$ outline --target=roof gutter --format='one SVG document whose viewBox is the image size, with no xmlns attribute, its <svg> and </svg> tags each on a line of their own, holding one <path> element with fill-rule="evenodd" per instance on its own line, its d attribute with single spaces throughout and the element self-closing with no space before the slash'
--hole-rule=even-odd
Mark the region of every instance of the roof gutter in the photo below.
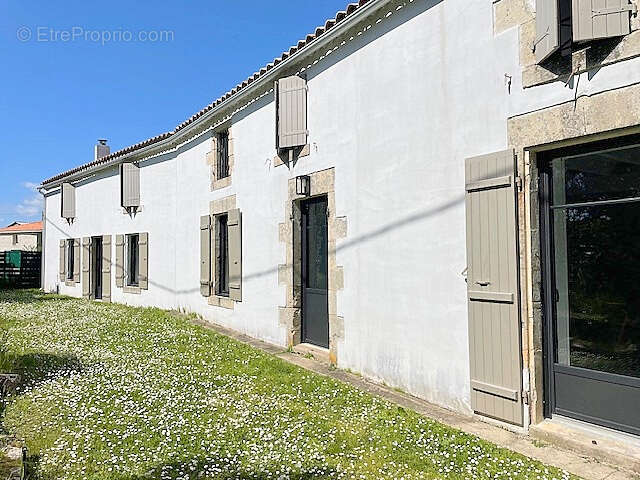
<svg viewBox="0 0 640 480">
<path fill-rule="evenodd" d="M 177 143 L 193 130 L 204 124 L 223 110 L 251 94 L 268 82 L 274 82 L 281 72 L 304 56 L 314 52 L 327 44 L 343 32 L 349 29 L 360 20 L 382 8 L 393 0 L 372 0 L 338 23 L 325 34 L 321 35 L 317 40 L 312 41 L 261 76 L 249 85 L 219 104 L 184 128 L 164 139 L 109 161 L 103 164 L 94 166 L 48 183 L 41 184 L 38 188 L 48 191 L 57 187 L 63 183 L 76 181 L 87 177 L 99 171 L 118 165 L 128 158 L 134 156 L 143 156 L 165 146 Z"/>
</svg>

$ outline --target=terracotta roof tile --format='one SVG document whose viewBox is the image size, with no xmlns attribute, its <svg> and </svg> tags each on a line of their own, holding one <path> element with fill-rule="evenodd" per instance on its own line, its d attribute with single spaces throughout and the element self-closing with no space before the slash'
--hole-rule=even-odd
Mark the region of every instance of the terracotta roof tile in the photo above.
<svg viewBox="0 0 640 480">
<path fill-rule="evenodd" d="M 9 233 L 32 232 L 41 232 L 43 228 L 43 224 L 41 220 L 37 222 L 18 224 L 14 225 L 3 228 L 0 228 L 0 233 Z"/>
<path fill-rule="evenodd" d="M 177 126 L 173 130 L 124 148 L 99 159 L 56 175 L 42 182 L 42 186 L 48 184 L 99 165 L 104 164 L 116 158 L 143 148 L 168 138 L 191 124 L 207 112 L 241 91 L 275 66 L 324 34 L 332 28 L 366 4 L 377 0 L 360 0 L 356 3 L 349 3 L 345 10 L 337 12 L 335 18 L 327 20 L 324 25 L 316 28 L 314 33 L 307 36 L 277 58 L 228 92 L 205 107 Z"/>
</svg>

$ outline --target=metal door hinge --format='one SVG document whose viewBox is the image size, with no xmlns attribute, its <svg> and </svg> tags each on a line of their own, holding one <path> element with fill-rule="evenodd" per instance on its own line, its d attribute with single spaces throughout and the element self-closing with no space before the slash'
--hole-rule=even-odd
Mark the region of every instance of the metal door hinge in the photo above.
<svg viewBox="0 0 640 480">
<path fill-rule="evenodd" d="M 592 17 L 611 14 L 627 12 L 631 12 L 634 16 L 637 15 L 637 5 L 633 4 L 630 4 L 619 7 L 614 7 L 604 8 L 592 10 Z"/>
<path fill-rule="evenodd" d="M 521 392 L 522 396 L 522 399 L 524 404 L 529 405 L 529 392 L 527 391 L 523 391 Z"/>
<path fill-rule="evenodd" d="M 522 177 L 518 176 L 515 179 L 515 184 L 518 191 L 522 191 L 523 189 L 523 184 Z"/>
</svg>

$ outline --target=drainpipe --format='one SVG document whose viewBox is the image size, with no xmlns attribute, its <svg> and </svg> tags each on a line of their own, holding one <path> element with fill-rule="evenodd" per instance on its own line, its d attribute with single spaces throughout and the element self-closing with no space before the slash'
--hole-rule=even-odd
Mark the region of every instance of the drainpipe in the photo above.
<svg viewBox="0 0 640 480">
<path fill-rule="evenodd" d="M 43 196 L 44 205 L 42 215 L 42 222 L 41 245 L 41 283 L 40 287 L 43 292 L 45 291 L 45 262 L 46 254 L 45 256 L 46 234 L 46 221 L 47 217 L 46 210 L 46 198 L 43 192 L 43 188 L 37 188 L 38 192 Z"/>
</svg>

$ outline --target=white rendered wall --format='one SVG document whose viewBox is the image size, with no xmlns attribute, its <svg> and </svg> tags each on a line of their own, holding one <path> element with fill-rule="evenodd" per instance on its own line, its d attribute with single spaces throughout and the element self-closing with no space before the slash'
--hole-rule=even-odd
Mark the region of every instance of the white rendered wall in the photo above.
<svg viewBox="0 0 640 480">
<path fill-rule="evenodd" d="M 338 348 L 338 366 L 356 370 L 433 402 L 464 412 L 470 412 L 466 287 L 462 272 L 465 268 L 464 158 L 507 148 L 507 117 L 570 100 L 576 94 L 561 83 L 521 90 L 517 29 L 493 37 L 492 2 L 449 0 L 442 2 L 417 0 L 307 69 L 311 155 L 300 160 L 292 171 L 285 166 L 274 167 L 274 105 L 270 93 L 233 117 L 235 161 L 231 187 L 210 192 L 209 168 L 205 157 L 211 146 L 207 133 L 179 149 L 144 163 L 141 170 L 142 211 L 134 220 L 120 212 L 118 171 L 113 168 L 77 187 L 77 221 L 69 227 L 59 216 L 59 194 L 47 197 L 45 288 L 80 297 L 82 288 L 58 285 L 58 246 L 60 238 L 149 231 L 149 290 L 137 295 L 122 293 L 112 276 L 112 301 L 184 309 L 257 338 L 285 346 L 286 332 L 278 320 L 278 306 L 285 306 L 285 286 L 278 284 L 277 265 L 285 263 L 285 246 L 278 240 L 278 224 L 286 220 L 287 180 L 293 176 L 335 167 L 336 216 L 347 216 L 348 237 L 338 242 L 337 264 L 344 266 L 344 290 L 338 293 L 338 315 L 344 317 L 344 339 Z M 209 201 L 234 194 L 243 215 L 243 301 L 232 310 L 209 306 L 199 292 L 199 217 L 209 213 Z M 638 62 L 625 62 L 603 69 L 584 86 L 590 94 L 640 81 Z M 505 83 L 505 73 L 514 77 L 510 94 Z"/>
</svg>

